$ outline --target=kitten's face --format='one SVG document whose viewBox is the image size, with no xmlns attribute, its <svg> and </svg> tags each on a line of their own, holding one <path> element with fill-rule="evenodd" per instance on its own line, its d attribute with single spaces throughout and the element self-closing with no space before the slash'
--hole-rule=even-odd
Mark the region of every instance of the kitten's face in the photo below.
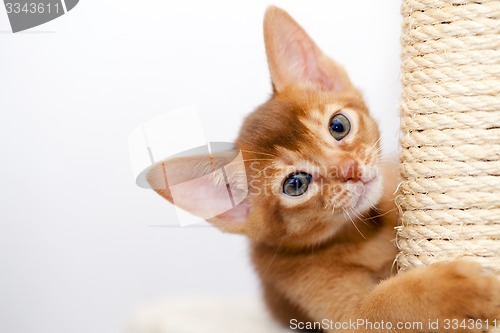
<svg viewBox="0 0 500 333">
<path fill-rule="evenodd" d="M 248 203 L 250 208 L 247 228 L 251 236 L 261 241 L 294 245 L 307 245 L 322 242 L 333 235 L 352 219 L 366 213 L 379 201 L 381 194 L 381 176 L 378 171 L 379 139 L 378 129 L 356 90 L 339 93 L 318 92 L 301 89 L 287 89 L 273 98 L 248 117 L 243 126 L 237 144 L 245 156 L 249 193 Z"/>
<path fill-rule="evenodd" d="M 209 156 L 197 156 L 167 160 L 152 167 L 147 176 L 148 181 L 157 192 L 175 205 L 202 217 L 226 231 L 246 234 L 255 241 L 282 246 L 307 246 L 320 243 L 333 236 L 356 217 L 364 214 L 379 201 L 381 194 L 381 179 L 378 171 L 379 133 L 376 124 L 370 116 L 358 90 L 353 86 L 343 68 L 324 54 L 298 24 L 285 11 L 271 6 L 266 13 L 264 21 L 264 33 L 266 50 L 273 87 L 273 97 L 249 116 L 243 124 L 237 143 L 245 161 L 244 166 L 236 167 L 233 153 L 213 153 Z M 246 197 L 239 205 L 234 198 Z"/>
</svg>

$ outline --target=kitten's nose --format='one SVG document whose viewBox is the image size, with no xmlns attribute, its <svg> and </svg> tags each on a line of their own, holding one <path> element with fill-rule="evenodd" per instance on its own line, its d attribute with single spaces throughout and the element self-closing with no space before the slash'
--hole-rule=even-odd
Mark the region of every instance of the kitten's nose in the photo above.
<svg viewBox="0 0 500 333">
<path fill-rule="evenodd" d="M 347 160 L 341 164 L 340 170 L 338 175 L 340 180 L 344 182 L 346 182 L 350 180 L 356 182 L 360 181 L 361 180 L 361 176 L 359 168 L 358 162 L 353 160 Z"/>
</svg>

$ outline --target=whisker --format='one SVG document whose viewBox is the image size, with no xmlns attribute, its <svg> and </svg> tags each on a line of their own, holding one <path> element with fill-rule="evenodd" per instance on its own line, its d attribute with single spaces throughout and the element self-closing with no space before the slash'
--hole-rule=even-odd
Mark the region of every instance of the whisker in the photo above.
<svg viewBox="0 0 500 333">
<path fill-rule="evenodd" d="M 258 172 L 256 173 L 255 177 L 260 177 L 261 174 L 266 171 L 267 167 L 265 168 L 264 168 Z"/>
<path fill-rule="evenodd" d="M 354 226 L 361 236 L 366 240 L 366 238 L 362 233 L 350 215 L 348 211 L 344 208 L 344 212 L 348 214 L 347 215 Z"/>
<path fill-rule="evenodd" d="M 373 204 L 369 207 L 372 209 L 378 213 L 382 212 L 381 211 L 381 208 L 377 207 L 376 204 Z"/>
<path fill-rule="evenodd" d="M 263 158 L 261 159 L 243 159 L 243 161 L 272 161 L 275 159 Z"/>
<path fill-rule="evenodd" d="M 253 153 L 258 154 L 266 155 L 271 156 L 275 158 L 279 157 L 278 156 L 273 154 L 262 152 L 255 151 L 251 150 L 246 150 L 240 149 L 240 151 Z"/>
<path fill-rule="evenodd" d="M 244 162 L 255 161 L 272 161 L 275 159 L 243 159 Z M 227 165 L 235 164 L 237 163 L 241 163 L 241 160 L 234 160 L 236 161 L 232 161 L 226 164 Z"/>
<path fill-rule="evenodd" d="M 398 209 L 396 208 L 392 208 L 394 209 L 391 209 L 381 214 L 369 217 L 372 218 L 370 219 L 381 217 L 386 215 Z"/>
<path fill-rule="evenodd" d="M 383 149 L 382 148 L 378 148 L 374 150 L 375 154 L 380 155 L 381 154 Z"/>
<path fill-rule="evenodd" d="M 373 220 L 372 221 L 377 218 L 382 217 L 396 210 L 397 210 L 397 208 L 393 208 L 383 213 L 377 215 L 365 217 L 363 220 L 365 222 L 369 220 Z M 370 207 L 378 212 L 379 212 L 379 208 L 378 210 L 375 206 Z"/>
<path fill-rule="evenodd" d="M 362 214 L 359 212 L 358 212 L 351 208 L 350 210 L 351 210 L 358 219 L 359 220 L 364 224 L 368 226 L 370 226 L 367 222 L 367 218 Z"/>
<path fill-rule="evenodd" d="M 279 251 L 279 249 L 282 243 L 282 241 L 281 239 L 276 248 L 276 250 L 273 255 L 273 256 L 270 261 L 264 272 L 264 274 L 269 270 L 273 263 Z"/>
<path fill-rule="evenodd" d="M 372 145 L 370 149 L 371 149 L 371 150 L 375 148 L 378 143 L 380 142 L 381 138 L 380 136 L 379 139 Z"/>
</svg>

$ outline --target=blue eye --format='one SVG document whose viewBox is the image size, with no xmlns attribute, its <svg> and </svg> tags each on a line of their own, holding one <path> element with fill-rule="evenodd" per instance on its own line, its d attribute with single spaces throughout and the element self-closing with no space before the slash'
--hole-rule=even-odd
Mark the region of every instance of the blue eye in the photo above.
<svg viewBox="0 0 500 333">
<path fill-rule="evenodd" d="M 305 193 L 307 190 L 311 181 L 312 177 L 311 175 L 303 172 L 297 172 L 287 177 L 284 182 L 283 187 L 283 193 L 289 196 L 299 196 Z"/>
<path fill-rule="evenodd" d="M 351 127 L 351 125 L 348 119 L 344 115 L 340 114 L 337 114 L 332 117 L 330 121 L 329 128 L 331 135 L 338 141 L 342 140 L 350 131 Z"/>
</svg>

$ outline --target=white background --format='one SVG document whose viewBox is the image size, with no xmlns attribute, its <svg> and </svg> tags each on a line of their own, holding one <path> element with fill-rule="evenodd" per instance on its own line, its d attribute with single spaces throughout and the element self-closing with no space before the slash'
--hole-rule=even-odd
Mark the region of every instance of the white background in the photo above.
<svg viewBox="0 0 500 333">
<path fill-rule="evenodd" d="M 239 296 L 258 293 L 258 284 L 247 259 L 246 243 L 242 237 L 222 234 L 211 228 L 176 229 L 151 225 L 175 225 L 175 210 L 150 191 L 139 188 L 134 184 L 128 153 L 128 134 L 142 122 L 178 107 L 195 104 L 200 111 L 206 137 L 212 141 L 233 141 L 243 117 L 266 99 L 271 91 L 262 36 L 262 18 L 268 1 L 81 1 L 73 10 L 58 19 L 24 33 L 11 34 L 5 9 L 0 10 L 0 333 L 120 333 L 127 318 L 143 303 L 187 295 Z M 325 1 L 273 1 L 289 12 L 309 33 L 326 53 L 345 65 L 354 83 L 360 87 L 384 134 L 383 141 L 386 152 L 397 151 L 399 81 L 399 1 L 346 0 Z"/>
</svg>

